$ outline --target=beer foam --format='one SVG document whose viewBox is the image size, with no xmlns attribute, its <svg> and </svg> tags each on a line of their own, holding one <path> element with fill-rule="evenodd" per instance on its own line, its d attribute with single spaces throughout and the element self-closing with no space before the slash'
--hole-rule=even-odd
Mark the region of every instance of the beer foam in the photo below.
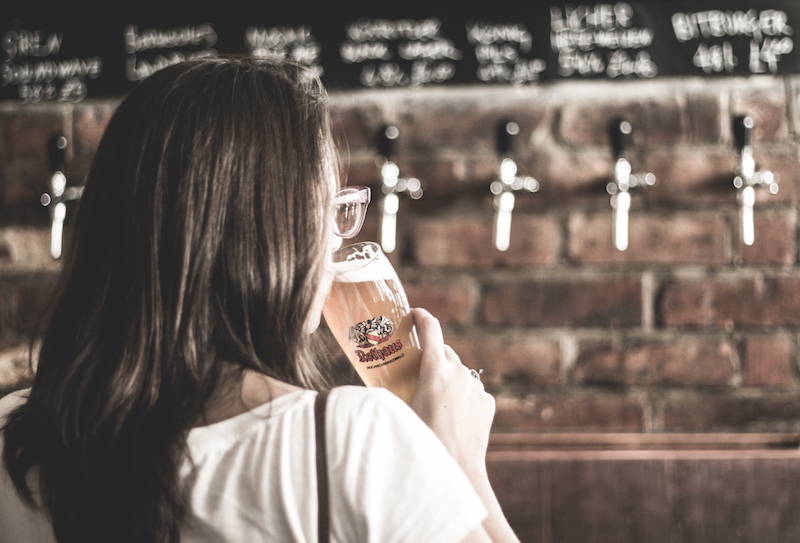
<svg viewBox="0 0 800 543">
<path fill-rule="evenodd" d="M 336 275 L 336 280 L 340 282 L 354 283 L 378 280 L 397 280 L 397 276 L 390 262 L 384 255 L 379 252 L 375 252 L 367 246 L 362 252 L 351 255 L 349 255 L 347 260 L 333 263 L 333 269 Z"/>
</svg>

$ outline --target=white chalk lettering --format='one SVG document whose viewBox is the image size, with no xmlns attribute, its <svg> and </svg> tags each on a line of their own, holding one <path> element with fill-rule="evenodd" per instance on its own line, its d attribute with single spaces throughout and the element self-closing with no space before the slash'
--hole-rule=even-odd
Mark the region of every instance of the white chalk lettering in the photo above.
<svg viewBox="0 0 800 543">
<path fill-rule="evenodd" d="M 300 26 L 298 27 L 273 27 L 269 28 L 261 27 L 249 27 L 245 33 L 245 46 L 250 50 L 258 48 L 265 48 L 270 49 L 287 47 L 299 44 L 308 45 L 312 45 L 317 42 L 312 34 L 310 26 Z"/>
<path fill-rule="evenodd" d="M 126 77 L 129 81 L 139 81 L 166 67 L 192 58 L 211 57 L 216 56 L 217 52 L 213 49 L 207 49 L 199 52 L 185 53 L 174 51 L 170 52 L 165 55 L 155 55 L 148 59 L 139 58 L 135 55 L 128 55 L 126 59 L 125 71 Z"/>
<path fill-rule="evenodd" d="M 191 46 L 201 46 L 208 49 L 217 42 L 217 34 L 212 24 L 203 24 L 195 26 L 188 26 L 172 29 L 147 29 L 140 32 L 136 25 L 126 25 L 123 30 L 125 49 L 126 53 L 131 54 L 151 49 L 167 49 Z"/>
<path fill-rule="evenodd" d="M 551 46 L 555 52 L 589 51 L 597 47 L 609 49 L 639 49 L 651 46 L 655 32 L 648 28 L 631 28 L 633 29 L 598 32 L 565 30 L 551 33 Z"/>
<path fill-rule="evenodd" d="M 42 31 L 20 30 L 11 30 L 4 34 L 0 42 L 8 60 L 11 60 L 17 57 L 46 57 L 59 52 L 63 41 L 63 34 L 60 32 L 46 33 Z"/>
<path fill-rule="evenodd" d="M 395 87 L 408 85 L 410 80 L 408 75 L 396 63 L 390 62 L 383 62 L 376 67 L 373 63 L 365 64 L 360 75 L 360 82 L 367 87 L 374 87 L 378 86 L 387 87 Z"/>
<path fill-rule="evenodd" d="M 441 27 L 441 21 L 435 17 L 417 21 L 408 19 L 396 20 L 379 19 L 375 20 L 365 19 L 360 19 L 348 25 L 347 30 L 347 35 L 350 40 L 359 43 L 377 40 L 429 40 L 438 38 Z"/>
<path fill-rule="evenodd" d="M 409 84 L 412 87 L 418 87 L 430 83 L 442 83 L 453 78 L 456 72 L 455 65 L 451 62 L 437 62 L 422 60 L 417 60 L 412 64 L 411 73 Z"/>
<path fill-rule="evenodd" d="M 657 67 L 646 51 L 640 51 L 634 59 L 631 59 L 627 51 L 623 50 L 617 50 L 609 54 L 606 73 L 609 77 L 614 78 L 621 76 L 626 77 L 635 76 L 642 78 L 651 78 L 657 75 Z"/>
<path fill-rule="evenodd" d="M 703 70 L 707 74 L 725 72 L 732 72 L 738 64 L 738 60 L 734 54 L 732 45 L 727 41 L 720 44 L 716 44 L 709 47 L 706 43 L 700 43 L 693 57 L 693 64 Z"/>
<path fill-rule="evenodd" d="M 682 12 L 673 14 L 671 19 L 675 37 L 681 42 L 686 42 L 694 39 L 742 35 L 753 38 L 759 42 L 763 41 L 765 36 L 772 37 L 793 35 L 793 29 L 788 24 L 788 18 L 785 12 L 771 9 L 759 11 L 754 8 L 747 11 L 730 11 L 712 10 L 696 12 Z"/>
<path fill-rule="evenodd" d="M 609 4 L 582 5 L 576 6 L 568 5 L 563 8 L 555 7 L 550 7 L 551 23 L 551 31 L 570 30 L 574 31 L 589 30 L 610 30 L 630 27 L 633 10 L 627 3 L 620 2 L 613 5 Z"/>
<path fill-rule="evenodd" d="M 790 53 L 793 49 L 793 41 L 788 36 L 780 39 L 770 38 L 765 38 L 763 43 L 759 44 L 756 40 L 751 40 L 750 46 L 749 67 L 751 73 L 763 73 L 767 71 L 773 74 L 777 73 L 778 63 L 782 55 Z"/>
<path fill-rule="evenodd" d="M 93 57 L 88 59 L 46 60 L 32 62 L 14 63 L 6 60 L 0 67 L 0 86 L 48 82 L 55 81 L 64 81 L 75 77 L 82 78 L 97 78 L 102 72 L 102 57 Z"/>
<path fill-rule="evenodd" d="M 340 49 L 340 56 L 343 61 L 348 64 L 361 62 L 378 59 L 383 60 L 388 60 L 393 57 L 386 42 L 377 41 L 379 42 L 356 43 L 347 41 L 341 44 Z"/>
<path fill-rule="evenodd" d="M 459 60 L 464 55 L 455 46 L 452 41 L 444 39 L 437 39 L 432 41 L 415 41 L 401 42 L 398 46 L 398 55 L 402 58 L 409 60 L 420 59 L 436 60 L 445 59 Z"/>
<path fill-rule="evenodd" d="M 532 36 L 525 26 L 520 24 L 507 25 L 501 24 L 480 23 L 467 23 L 467 39 L 470 44 L 481 45 L 486 45 L 508 43 L 517 43 L 521 52 L 526 53 L 530 51 L 532 46 Z"/>
<path fill-rule="evenodd" d="M 540 59 L 534 59 L 530 60 L 522 59 L 513 64 L 499 63 L 490 63 L 479 66 L 476 72 L 477 78 L 481 81 L 503 83 L 510 83 L 516 85 L 521 85 L 539 80 L 541 73 L 546 69 L 546 64 L 544 60 Z"/>
</svg>

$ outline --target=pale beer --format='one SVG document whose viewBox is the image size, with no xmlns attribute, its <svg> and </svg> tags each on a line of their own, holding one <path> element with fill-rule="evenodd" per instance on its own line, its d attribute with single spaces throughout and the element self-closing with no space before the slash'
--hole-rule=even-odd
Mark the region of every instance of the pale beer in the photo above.
<svg viewBox="0 0 800 543">
<path fill-rule="evenodd" d="M 386 257 L 375 243 L 361 243 L 338 251 L 334 257 L 335 279 L 323 312 L 327 325 L 361 378 L 367 386 L 378 386 L 386 388 L 407 402 L 411 401 L 417 388 L 421 353 L 405 293 L 395 271 Z"/>
</svg>

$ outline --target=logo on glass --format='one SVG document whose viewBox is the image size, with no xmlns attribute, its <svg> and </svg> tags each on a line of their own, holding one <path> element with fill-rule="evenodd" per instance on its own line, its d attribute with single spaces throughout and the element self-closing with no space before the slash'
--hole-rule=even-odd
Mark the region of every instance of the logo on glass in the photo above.
<svg viewBox="0 0 800 543">
<path fill-rule="evenodd" d="M 384 342 L 390 339 L 394 332 L 394 326 L 391 320 L 384 316 L 379 316 L 368 320 L 358 323 L 350 328 L 350 340 L 356 343 L 359 348 L 368 348 Z"/>
</svg>

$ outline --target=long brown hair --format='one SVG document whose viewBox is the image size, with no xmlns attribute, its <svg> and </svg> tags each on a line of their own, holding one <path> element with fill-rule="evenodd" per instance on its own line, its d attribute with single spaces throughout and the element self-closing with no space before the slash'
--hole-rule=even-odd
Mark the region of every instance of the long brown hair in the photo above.
<svg viewBox="0 0 800 543">
<path fill-rule="evenodd" d="M 247 58 L 217 58 L 190 61 L 163 69 L 139 84 L 115 111 L 98 149 L 85 186 L 76 224 L 74 250 L 65 263 L 58 296 L 42 340 L 35 380 L 28 401 L 13 413 L 5 428 L 4 461 L 17 489 L 31 502 L 40 500 L 51 517 L 56 538 L 62 542 L 178 541 L 183 505 L 178 477 L 187 432 L 203 413 L 205 403 L 220 382 L 222 360 L 295 384 L 318 388 L 319 376 L 310 362 L 305 324 L 320 278 L 333 157 L 326 93 L 319 80 L 292 62 Z M 30 490 L 27 477 L 35 467 L 39 486 Z"/>
</svg>

